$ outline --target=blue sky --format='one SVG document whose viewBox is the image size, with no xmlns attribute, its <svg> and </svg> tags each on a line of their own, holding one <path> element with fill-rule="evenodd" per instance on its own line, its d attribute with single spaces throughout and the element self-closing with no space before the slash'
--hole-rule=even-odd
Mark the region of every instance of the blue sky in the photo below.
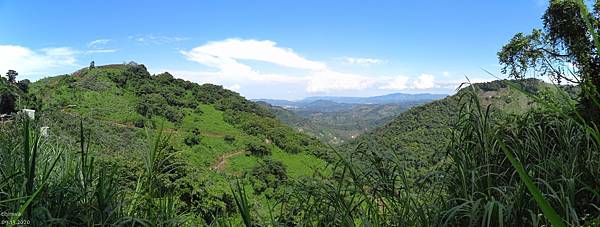
<svg viewBox="0 0 600 227">
<path fill-rule="evenodd" d="M 54 75 L 70 73 L 95 61 L 97 65 L 134 61 L 145 64 L 152 73 L 171 72 L 174 76 L 200 83 L 215 83 L 237 91 L 249 98 L 276 98 L 295 99 L 316 95 L 367 96 L 397 92 L 414 93 L 451 93 L 466 76 L 475 81 L 491 80 L 482 68 L 498 74 L 497 52 L 516 32 L 527 32 L 540 27 L 545 5 L 543 0 L 479 1 L 286 1 L 89 1 L 40 1 L 0 0 L 0 73 L 15 69 L 20 72 L 21 78 L 37 79 Z"/>
</svg>

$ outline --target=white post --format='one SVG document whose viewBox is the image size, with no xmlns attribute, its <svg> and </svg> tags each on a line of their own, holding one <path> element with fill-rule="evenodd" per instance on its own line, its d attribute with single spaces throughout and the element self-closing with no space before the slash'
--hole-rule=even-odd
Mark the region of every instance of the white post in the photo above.
<svg viewBox="0 0 600 227">
<path fill-rule="evenodd" d="M 31 120 L 35 120 L 35 110 L 27 109 L 23 109 L 22 112 L 26 114 Z"/>
<path fill-rule="evenodd" d="M 40 135 L 45 138 L 47 138 L 49 135 L 49 127 L 45 126 L 43 127 L 41 127 L 40 130 Z"/>
</svg>

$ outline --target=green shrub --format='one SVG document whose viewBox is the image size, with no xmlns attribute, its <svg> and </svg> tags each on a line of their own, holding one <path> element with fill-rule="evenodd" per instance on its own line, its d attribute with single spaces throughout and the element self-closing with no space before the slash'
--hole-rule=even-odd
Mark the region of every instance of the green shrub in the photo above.
<svg viewBox="0 0 600 227">
<path fill-rule="evenodd" d="M 278 187 L 286 182 L 288 178 L 287 174 L 286 169 L 282 162 L 269 159 L 265 159 L 257 165 L 252 169 L 252 175 L 257 180 L 253 181 L 255 192 L 259 194 L 269 189 L 277 189 Z"/>
<path fill-rule="evenodd" d="M 184 114 L 177 109 L 176 108 L 168 107 L 165 111 L 163 115 L 165 118 L 171 122 L 179 122 L 184 116 Z"/>
<path fill-rule="evenodd" d="M 189 134 L 189 135 L 185 137 L 184 142 L 187 145 L 191 147 L 196 145 L 200 144 L 201 140 L 200 136 L 198 135 L 193 134 Z"/>
<path fill-rule="evenodd" d="M 15 112 L 16 100 L 15 96 L 13 94 L 5 93 L 4 94 L 0 94 L 0 114 L 7 114 Z"/>
<path fill-rule="evenodd" d="M 224 141 L 225 141 L 229 143 L 233 143 L 235 140 L 236 139 L 235 136 L 229 135 L 225 135 L 224 137 Z"/>
<path fill-rule="evenodd" d="M 246 150 L 250 152 L 250 154 L 261 157 L 263 156 L 270 155 L 271 153 L 271 151 L 269 147 L 262 143 L 251 141 L 253 142 L 248 142 L 246 145 Z"/>
</svg>

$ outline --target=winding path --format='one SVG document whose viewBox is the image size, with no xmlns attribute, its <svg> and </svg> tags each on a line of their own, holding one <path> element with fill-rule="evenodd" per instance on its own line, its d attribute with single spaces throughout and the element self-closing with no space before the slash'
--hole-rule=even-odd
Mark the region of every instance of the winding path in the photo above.
<svg viewBox="0 0 600 227">
<path fill-rule="evenodd" d="M 245 153 L 245 151 L 243 150 L 232 153 L 227 153 L 220 156 L 217 161 L 212 167 L 211 169 L 212 169 L 219 172 L 223 172 L 227 165 L 228 159 L 232 157 L 240 155 Z"/>
</svg>

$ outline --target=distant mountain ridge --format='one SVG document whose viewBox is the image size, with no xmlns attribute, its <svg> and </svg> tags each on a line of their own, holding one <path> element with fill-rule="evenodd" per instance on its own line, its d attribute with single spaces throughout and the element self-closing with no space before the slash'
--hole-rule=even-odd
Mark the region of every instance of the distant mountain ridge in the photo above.
<svg viewBox="0 0 600 227">
<path fill-rule="evenodd" d="M 253 100 L 267 109 L 281 121 L 298 130 L 306 133 L 315 136 L 325 142 L 333 144 L 338 144 L 346 142 L 375 127 L 380 126 L 392 120 L 396 116 L 412 107 L 447 97 L 447 95 L 435 94 L 413 94 L 396 93 L 381 96 L 365 97 L 348 97 L 322 96 L 308 97 L 304 99 L 296 101 L 269 99 L 259 99 Z"/>
<path fill-rule="evenodd" d="M 391 94 L 383 95 L 380 96 L 362 97 L 351 97 L 329 96 L 320 96 L 308 97 L 302 100 L 302 102 L 310 102 L 318 100 L 323 100 L 336 102 L 340 103 L 361 104 L 385 104 L 400 103 L 408 101 L 429 101 L 444 98 L 448 96 L 447 94 L 434 94 L 426 93 L 414 94 L 396 93 Z"/>
<path fill-rule="evenodd" d="M 254 99 L 251 101 L 260 101 L 268 103 L 272 105 L 285 107 L 296 108 L 304 106 L 316 101 L 328 101 L 337 103 L 356 104 L 399 104 L 409 102 L 426 102 L 447 97 L 447 94 L 439 94 L 423 93 L 417 94 L 395 93 L 385 95 L 365 97 L 356 97 L 334 96 L 312 96 L 296 101 L 277 99 Z"/>
</svg>

